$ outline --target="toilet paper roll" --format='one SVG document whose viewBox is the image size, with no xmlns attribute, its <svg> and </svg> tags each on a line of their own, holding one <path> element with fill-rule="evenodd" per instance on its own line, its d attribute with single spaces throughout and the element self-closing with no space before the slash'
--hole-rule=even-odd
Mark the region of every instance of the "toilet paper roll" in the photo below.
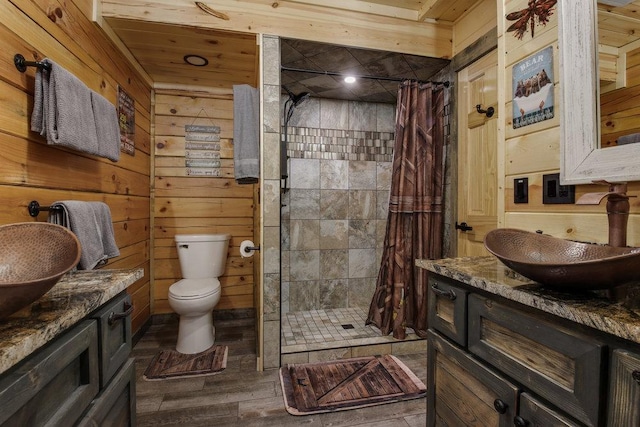
<svg viewBox="0 0 640 427">
<path fill-rule="evenodd" d="M 247 249 L 250 248 L 254 248 L 255 246 L 252 240 L 245 240 L 241 242 L 240 247 L 240 253 L 242 257 L 251 257 L 255 254 L 255 249 Z"/>
</svg>

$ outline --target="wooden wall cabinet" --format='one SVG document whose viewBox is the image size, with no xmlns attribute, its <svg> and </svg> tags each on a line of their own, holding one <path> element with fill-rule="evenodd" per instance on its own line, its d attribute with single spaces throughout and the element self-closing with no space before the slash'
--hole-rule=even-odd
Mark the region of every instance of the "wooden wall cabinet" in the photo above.
<svg viewBox="0 0 640 427">
<path fill-rule="evenodd" d="M 636 352 L 636 345 L 568 322 L 496 297 L 454 280 L 430 273 L 429 279 L 428 388 L 427 426 L 456 426 L 468 425 L 532 427 L 605 426 L 613 427 L 640 426 L 640 352 Z M 465 304 L 442 303 L 450 295 L 449 288 L 457 295 L 464 295 Z M 464 331 L 466 336 L 451 331 Z"/>
<path fill-rule="evenodd" d="M 131 298 L 123 291 L 96 312 L 80 322 L 17 365 L 10 373 L 0 376 L 0 426 L 51 426 L 135 426 L 135 370 L 133 360 L 128 358 L 131 351 L 131 308 Z"/>
</svg>

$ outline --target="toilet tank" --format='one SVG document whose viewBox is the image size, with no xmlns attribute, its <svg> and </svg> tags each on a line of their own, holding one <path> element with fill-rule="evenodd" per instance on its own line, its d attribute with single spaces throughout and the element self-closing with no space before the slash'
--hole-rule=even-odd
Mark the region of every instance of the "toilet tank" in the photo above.
<svg viewBox="0 0 640 427">
<path fill-rule="evenodd" d="M 179 258 L 182 276 L 184 279 L 218 278 L 224 273 L 228 249 L 228 244 L 231 236 L 228 234 L 212 234 L 180 235 L 175 235 L 175 240 Z"/>
</svg>

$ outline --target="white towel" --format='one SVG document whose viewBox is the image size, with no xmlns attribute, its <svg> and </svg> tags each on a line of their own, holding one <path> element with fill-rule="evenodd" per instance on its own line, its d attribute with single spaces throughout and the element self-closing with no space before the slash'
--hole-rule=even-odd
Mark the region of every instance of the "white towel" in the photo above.
<svg viewBox="0 0 640 427">
<path fill-rule="evenodd" d="M 93 115 L 97 133 L 98 147 L 98 155 L 109 159 L 115 162 L 119 161 L 120 149 L 120 133 L 118 115 L 115 107 L 108 100 L 98 93 L 91 91 L 91 98 Z"/>
<path fill-rule="evenodd" d="M 64 226 L 70 229 L 77 237 L 81 245 L 81 257 L 77 267 L 81 270 L 90 270 L 105 265 L 109 259 L 120 255 L 119 249 L 115 241 L 113 226 L 109 207 L 104 203 L 98 202 L 66 201 L 54 202 L 51 207 L 58 206 L 61 210 L 50 210 L 48 222 Z"/>
<path fill-rule="evenodd" d="M 625 135 L 618 138 L 617 141 L 617 145 L 624 145 L 629 144 L 636 143 L 640 142 L 640 133 L 635 133 L 633 134 Z"/>
<path fill-rule="evenodd" d="M 248 85 L 233 85 L 234 112 L 234 170 L 235 178 L 238 184 L 253 184 L 259 182 L 260 170 L 259 127 L 259 90 Z"/>
<path fill-rule="evenodd" d="M 51 65 L 50 71 L 38 68 L 36 74 L 34 102 L 34 108 L 31 119 L 31 129 L 46 137 L 48 145 L 60 145 L 98 156 L 98 142 L 95 123 L 92 112 L 91 91 L 75 76 L 49 59 L 45 59 L 42 61 Z"/>
</svg>

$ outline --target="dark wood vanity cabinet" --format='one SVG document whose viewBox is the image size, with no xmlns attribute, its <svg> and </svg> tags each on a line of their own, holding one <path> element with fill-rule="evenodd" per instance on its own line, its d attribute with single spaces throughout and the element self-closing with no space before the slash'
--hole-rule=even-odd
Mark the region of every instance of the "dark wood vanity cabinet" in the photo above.
<svg viewBox="0 0 640 427">
<path fill-rule="evenodd" d="M 429 426 L 471 426 L 475 425 L 508 427 L 513 425 L 513 420 L 516 415 L 518 392 L 517 386 L 473 358 L 461 349 L 432 331 L 429 331 L 428 361 L 428 406 L 427 413 Z"/>
<path fill-rule="evenodd" d="M 504 300 L 456 281 L 430 273 L 429 281 L 428 390 L 427 425 L 456 427 L 469 425 L 526 427 L 583 426 L 640 427 L 640 355 L 623 348 L 620 340 L 556 318 L 551 315 Z M 636 344 L 629 343 L 630 348 L 636 349 Z"/>
<path fill-rule="evenodd" d="M 523 389 L 530 390 L 547 400 L 586 425 L 600 425 L 601 399 L 604 383 L 602 379 L 603 357 L 606 346 L 594 339 L 548 321 L 541 316 L 525 313 L 488 298 L 475 295 L 469 296 L 468 313 L 468 349 L 471 353 L 488 362 L 503 373 L 519 382 Z"/>
<path fill-rule="evenodd" d="M 123 291 L 97 311 L 80 322 L 17 365 L 11 372 L 0 376 L 0 425 L 21 427 L 48 426 L 135 426 L 135 372 L 133 360 L 129 358 L 131 347 L 131 324 L 129 307 L 131 303 L 130 297 Z"/>
<path fill-rule="evenodd" d="M 609 394 L 608 427 L 627 426 L 640 426 L 640 353 L 636 354 L 626 350 L 617 349 L 612 352 L 611 370 L 609 386 Z"/>
</svg>

